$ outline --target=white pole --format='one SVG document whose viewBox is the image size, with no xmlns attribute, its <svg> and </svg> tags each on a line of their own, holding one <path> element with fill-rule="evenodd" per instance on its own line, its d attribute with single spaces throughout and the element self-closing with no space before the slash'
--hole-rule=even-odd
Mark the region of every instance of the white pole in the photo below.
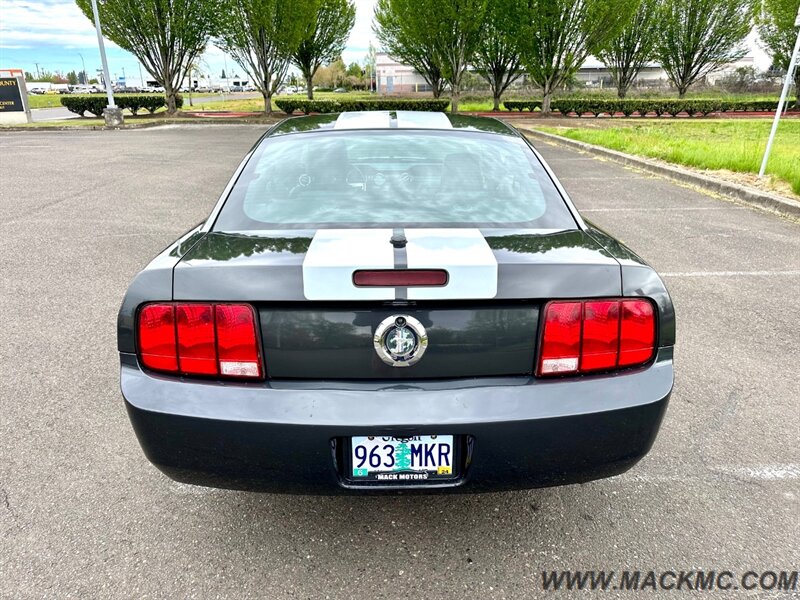
<svg viewBox="0 0 800 600">
<path fill-rule="evenodd" d="M 773 122 L 765 153 L 762 162 L 759 173 L 759 178 L 763 178 L 768 161 L 771 149 L 789 89 L 794 79 L 794 73 L 797 63 L 798 53 L 800 53 L 800 31 L 798 31 L 797 39 L 790 60 L 789 66 L 779 102 Z M 795 23 L 795 27 L 800 27 L 800 9 L 798 9 L 798 14 Z M 796 92 L 800 93 L 800 89 Z"/>
<path fill-rule="evenodd" d="M 92 0 L 92 6 L 97 35 L 101 58 L 104 76 L 109 107 L 115 107 L 115 105 L 109 72 L 104 45 L 96 0 Z"/>
</svg>

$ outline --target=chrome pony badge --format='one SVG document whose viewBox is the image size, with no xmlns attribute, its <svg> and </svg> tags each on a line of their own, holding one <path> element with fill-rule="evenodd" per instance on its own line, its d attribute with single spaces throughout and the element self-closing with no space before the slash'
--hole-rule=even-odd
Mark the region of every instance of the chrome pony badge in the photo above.
<svg viewBox="0 0 800 600">
<path fill-rule="evenodd" d="M 410 316 L 394 315 L 383 320 L 376 329 L 373 341 L 374 347 L 379 357 L 387 364 L 394 367 L 406 367 L 414 365 L 421 359 L 427 348 L 428 340 L 426 330 L 418 320 Z"/>
</svg>

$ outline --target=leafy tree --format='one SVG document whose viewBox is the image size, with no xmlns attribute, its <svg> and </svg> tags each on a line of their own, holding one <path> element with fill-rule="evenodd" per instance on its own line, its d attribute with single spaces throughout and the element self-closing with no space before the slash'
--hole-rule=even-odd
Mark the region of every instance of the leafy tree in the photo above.
<svg viewBox="0 0 800 600">
<path fill-rule="evenodd" d="M 332 61 L 342 53 L 355 20 L 356 9 L 354 3 L 350 0 L 321 0 L 314 19 L 309 25 L 302 41 L 292 57 L 293 62 L 300 70 L 306 81 L 307 97 L 313 100 L 313 76 L 322 64 Z"/>
<path fill-rule="evenodd" d="M 362 75 L 362 69 L 361 65 L 356 62 L 352 62 L 347 68 L 346 72 L 347 76 L 352 77 L 360 78 Z"/>
<path fill-rule="evenodd" d="M 35 76 L 30 72 L 26 71 L 24 73 L 24 79 L 27 81 L 33 81 L 35 80 Z"/>
<path fill-rule="evenodd" d="M 445 83 L 443 76 L 441 60 L 436 51 L 431 34 L 408 26 L 409 19 L 414 10 L 411 2 L 397 3 L 392 0 L 378 0 L 375 10 L 375 20 L 373 29 L 384 50 L 394 59 L 412 67 L 420 74 L 431 87 L 434 98 L 439 98 L 443 90 Z"/>
<path fill-rule="evenodd" d="M 246 72 L 264 98 L 264 110 L 267 115 L 272 113 L 271 99 L 285 78 L 292 54 L 296 51 L 317 12 L 318 0 L 222 0 L 225 18 L 220 28 L 218 43 L 223 50 L 227 51 Z"/>
<path fill-rule="evenodd" d="M 489 84 L 493 97 L 493 110 L 498 112 L 501 97 L 507 88 L 522 76 L 521 59 L 522 28 L 520 26 L 524 19 L 523 5 L 516 0 L 494 0 L 487 6 L 487 14 L 481 39 L 477 49 L 474 64 L 476 70 Z"/>
<path fill-rule="evenodd" d="M 680 98 L 684 96 L 691 85 L 711 72 L 744 56 L 745 50 L 740 44 L 751 30 L 758 0 L 662 0 L 659 12 L 659 38 L 656 47 L 657 56 L 672 83 L 677 87 Z"/>
<path fill-rule="evenodd" d="M 322 87 L 327 88 L 332 88 L 339 87 L 346 77 L 346 70 L 345 65 L 341 57 L 339 57 L 327 65 L 322 66 L 317 70 L 316 75 L 313 81 L 317 83 Z"/>
<path fill-rule="evenodd" d="M 67 80 L 70 85 L 77 85 L 78 83 L 78 77 L 77 73 L 73 70 L 73 71 L 68 72 L 66 76 Z"/>
<path fill-rule="evenodd" d="M 658 0 L 641 0 L 638 8 L 631 19 L 616 36 L 609 40 L 596 55 L 607 66 L 616 85 L 619 98 L 625 98 L 628 90 L 646 63 L 654 58 L 655 48 L 659 33 L 659 23 Z"/>
<path fill-rule="evenodd" d="M 589 55 L 597 53 L 608 41 L 619 33 L 633 13 L 639 0 L 529 0 L 524 23 L 525 41 L 523 48 L 523 62 L 531 80 L 543 89 L 542 113 L 549 113 L 552 96 L 555 90 L 571 79 Z"/>
<path fill-rule="evenodd" d="M 409 43 L 418 45 L 415 51 L 418 54 L 430 53 L 439 65 L 442 77 L 451 88 L 451 112 L 457 112 L 462 81 L 467 66 L 474 58 L 482 33 L 487 4 L 487 0 L 388 0 L 376 6 L 376 11 L 386 9 L 394 14 L 392 25 L 401 30 Z M 377 23 L 382 26 L 382 13 L 376 12 Z"/>
<path fill-rule="evenodd" d="M 788 71 L 792 52 L 799 31 L 794 26 L 795 20 L 800 9 L 800 0 L 762 0 L 760 14 L 758 18 L 758 30 L 762 41 L 773 57 L 773 61 L 784 71 Z M 800 66 L 794 73 L 794 79 L 796 98 L 796 106 L 800 108 Z"/>
<path fill-rule="evenodd" d="M 204 51 L 219 14 L 219 0 L 97 0 L 98 10 L 104 35 L 122 48 L 132 53 L 141 63 L 157 83 L 164 88 L 168 115 L 177 112 L 176 98 L 188 65 Z M 93 20 L 91 0 L 75 0 L 88 19 Z"/>
</svg>

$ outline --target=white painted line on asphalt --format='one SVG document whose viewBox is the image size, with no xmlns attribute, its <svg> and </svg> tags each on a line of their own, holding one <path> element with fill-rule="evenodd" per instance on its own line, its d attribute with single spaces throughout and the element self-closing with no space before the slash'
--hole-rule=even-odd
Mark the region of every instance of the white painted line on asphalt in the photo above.
<svg viewBox="0 0 800 600">
<path fill-rule="evenodd" d="M 729 473 L 754 479 L 767 480 L 775 480 L 796 479 L 800 478 L 800 465 L 796 464 L 787 464 L 785 465 L 768 465 L 753 467 L 722 468 L 722 471 Z"/>
<path fill-rule="evenodd" d="M 748 210 L 750 207 L 736 206 L 717 206 L 713 207 L 640 207 L 618 208 L 606 208 L 584 209 L 579 209 L 579 212 L 615 212 L 638 211 L 646 212 L 659 211 L 708 211 L 731 210 Z"/>
<path fill-rule="evenodd" d="M 768 277 L 783 276 L 800 276 L 800 270 L 788 270 L 784 271 L 703 271 L 693 272 L 661 272 L 660 275 L 668 277 L 731 277 L 764 276 Z"/>
<path fill-rule="evenodd" d="M 710 471 L 740 478 L 753 479 L 767 481 L 779 481 L 800 479 L 800 464 L 789 463 L 787 464 L 748 466 L 721 466 L 711 467 Z M 622 481 L 633 481 L 647 483 L 655 483 L 685 481 L 696 478 L 708 480 L 708 475 L 701 472 L 694 472 L 691 476 L 684 472 L 670 470 L 666 472 L 658 469 L 652 472 L 644 472 L 642 468 L 616 476 L 613 480 Z"/>
</svg>

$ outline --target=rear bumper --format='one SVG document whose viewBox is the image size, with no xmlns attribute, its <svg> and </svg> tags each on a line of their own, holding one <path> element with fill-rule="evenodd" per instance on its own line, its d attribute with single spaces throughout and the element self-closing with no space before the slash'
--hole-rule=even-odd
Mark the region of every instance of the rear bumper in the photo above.
<svg viewBox="0 0 800 600">
<path fill-rule="evenodd" d="M 381 486 L 378 491 L 447 489 L 473 492 L 548 486 L 587 481 L 623 473 L 648 452 L 656 436 L 670 396 L 673 380 L 672 349 L 661 349 L 655 363 L 639 371 L 613 375 L 546 381 L 523 378 L 484 378 L 468 381 L 435 381 L 392 383 L 282 382 L 236 385 L 171 379 L 142 372 L 134 356 L 122 354 L 121 388 L 132 423 L 147 458 L 174 480 L 200 485 L 292 493 L 339 493 L 375 491 L 375 487 L 351 487 L 343 478 L 341 465 L 342 439 L 356 435 L 400 435 L 455 434 L 469 444 L 463 477 L 452 483 L 427 486 Z"/>
</svg>

